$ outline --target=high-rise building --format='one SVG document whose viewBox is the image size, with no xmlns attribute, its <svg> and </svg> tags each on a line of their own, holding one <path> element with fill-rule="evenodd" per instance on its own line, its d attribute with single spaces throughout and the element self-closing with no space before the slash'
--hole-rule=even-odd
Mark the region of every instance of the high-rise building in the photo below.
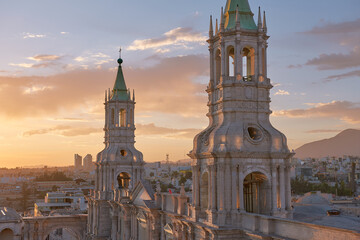
<svg viewBox="0 0 360 240">
<path fill-rule="evenodd" d="M 76 170 L 80 170 L 82 167 L 82 156 L 78 155 L 80 154 L 75 154 L 74 157 L 74 166 Z"/>
<path fill-rule="evenodd" d="M 87 154 L 83 159 L 83 168 L 88 171 L 91 170 L 93 164 L 92 160 L 92 156 L 91 154 Z"/>
</svg>

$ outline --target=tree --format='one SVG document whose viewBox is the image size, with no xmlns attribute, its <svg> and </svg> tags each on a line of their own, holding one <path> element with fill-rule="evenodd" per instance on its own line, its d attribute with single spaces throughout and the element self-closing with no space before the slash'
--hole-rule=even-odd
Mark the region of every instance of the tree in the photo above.
<svg viewBox="0 0 360 240">
<path fill-rule="evenodd" d="M 179 181 L 180 186 L 182 184 L 186 184 L 184 183 L 188 180 L 183 176 L 182 175 Z"/>
<path fill-rule="evenodd" d="M 149 176 L 152 177 L 154 176 L 154 172 L 150 172 Z"/>
<path fill-rule="evenodd" d="M 186 179 L 191 179 L 192 177 L 192 172 L 190 171 L 186 171 L 185 176 Z"/>
<path fill-rule="evenodd" d="M 173 171 L 171 175 L 172 178 L 178 178 L 179 176 L 179 172 L 177 171 Z"/>
</svg>

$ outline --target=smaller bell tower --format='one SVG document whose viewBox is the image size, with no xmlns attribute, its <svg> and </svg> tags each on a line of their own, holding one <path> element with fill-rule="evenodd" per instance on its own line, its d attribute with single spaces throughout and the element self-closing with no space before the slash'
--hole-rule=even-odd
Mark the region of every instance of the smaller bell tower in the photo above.
<svg viewBox="0 0 360 240">
<path fill-rule="evenodd" d="M 130 90 L 127 89 L 122 69 L 123 60 L 120 57 L 117 61 L 118 65 L 118 69 L 116 79 L 112 90 L 108 89 L 105 93 L 105 124 L 104 129 L 105 135 L 104 139 L 105 148 L 97 154 L 96 169 L 95 190 L 89 201 L 88 228 L 88 234 L 93 239 L 102 239 L 111 235 L 111 228 L 112 224 L 111 215 L 111 202 L 116 201 L 122 201 L 122 199 L 128 199 L 130 191 L 135 187 L 136 183 L 142 179 L 144 161 L 142 153 L 135 148 L 135 128 L 134 119 L 135 97 L 134 90 L 131 98 Z"/>
</svg>

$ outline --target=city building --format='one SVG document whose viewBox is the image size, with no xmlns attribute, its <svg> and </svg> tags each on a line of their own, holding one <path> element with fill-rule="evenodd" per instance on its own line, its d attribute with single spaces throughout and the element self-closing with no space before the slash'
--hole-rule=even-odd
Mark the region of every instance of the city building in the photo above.
<svg viewBox="0 0 360 240">
<path fill-rule="evenodd" d="M 80 170 L 82 167 L 82 156 L 81 156 L 77 154 L 75 154 L 74 157 L 74 166 L 76 170 Z"/>
<path fill-rule="evenodd" d="M 83 166 L 84 170 L 88 171 L 92 170 L 93 166 L 92 154 L 91 156 L 91 154 L 87 154 L 83 159 Z"/>
<path fill-rule="evenodd" d="M 34 205 L 34 216 L 47 216 L 53 214 L 65 214 L 69 215 L 77 213 L 82 213 L 80 212 L 86 213 L 87 207 L 87 202 L 82 191 L 77 189 L 67 189 L 62 191 L 56 192 L 48 192 L 45 197 L 44 202 L 36 202 Z M 67 211 L 60 211 L 65 210 Z"/>
</svg>

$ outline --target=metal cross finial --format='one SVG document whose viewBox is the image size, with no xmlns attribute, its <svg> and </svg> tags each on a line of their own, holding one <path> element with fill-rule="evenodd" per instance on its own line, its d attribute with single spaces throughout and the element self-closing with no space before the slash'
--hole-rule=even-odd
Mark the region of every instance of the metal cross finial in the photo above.
<svg viewBox="0 0 360 240">
<path fill-rule="evenodd" d="M 119 53 L 119 58 L 121 58 L 121 52 L 122 50 L 120 46 Z"/>
</svg>

